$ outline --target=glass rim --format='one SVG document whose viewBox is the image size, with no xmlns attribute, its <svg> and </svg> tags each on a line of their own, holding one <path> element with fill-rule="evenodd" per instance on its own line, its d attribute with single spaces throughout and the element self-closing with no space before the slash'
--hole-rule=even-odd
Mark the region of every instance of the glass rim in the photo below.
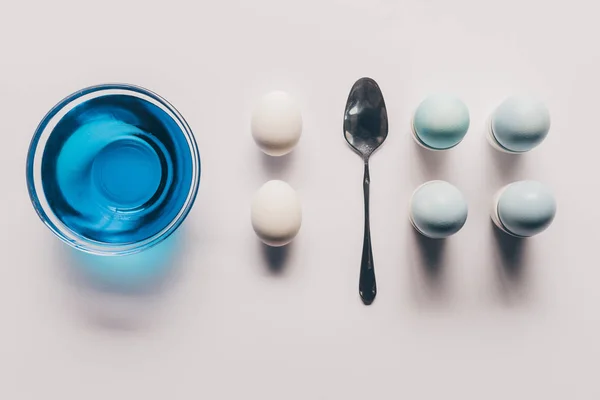
<svg viewBox="0 0 600 400">
<path fill-rule="evenodd" d="M 188 124 L 176 108 L 158 94 L 139 86 L 121 83 L 106 83 L 87 87 L 70 94 L 51 108 L 42 119 L 38 125 L 29 146 L 26 163 L 26 178 L 29 197 L 36 212 L 44 224 L 61 240 L 72 247 L 85 252 L 98 255 L 124 255 L 136 253 L 160 243 L 174 232 L 186 218 L 194 204 L 199 186 L 201 172 L 199 151 L 192 131 Z M 163 229 L 148 238 L 134 242 L 119 244 L 106 243 L 87 238 L 73 231 L 56 216 L 49 205 L 42 186 L 41 171 L 41 163 L 46 143 L 56 125 L 67 113 L 78 105 L 91 99 L 112 94 L 120 94 L 137 97 L 150 102 L 158 107 L 173 119 L 186 139 L 192 160 L 192 177 L 186 200 L 177 214 Z"/>
</svg>

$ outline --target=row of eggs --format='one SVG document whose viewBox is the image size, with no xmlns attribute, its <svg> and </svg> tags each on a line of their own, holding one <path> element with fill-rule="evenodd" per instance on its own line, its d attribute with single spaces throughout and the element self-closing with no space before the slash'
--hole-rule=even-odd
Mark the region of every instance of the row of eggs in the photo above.
<svg viewBox="0 0 600 400">
<path fill-rule="evenodd" d="M 501 189 L 494 198 L 491 215 L 492 220 L 499 229 L 511 235 L 523 238 L 533 236 L 542 232 L 552 223 L 556 213 L 556 202 L 551 190 L 542 183 L 535 181 L 518 181 L 510 184 Z M 418 232 L 430 238 L 441 239 L 446 238 L 458 232 L 465 224 L 468 214 L 468 205 L 462 192 L 453 185 L 445 181 L 436 180 L 424 183 L 416 189 L 411 198 L 409 220 Z M 251 219 L 254 230 L 259 238 L 266 244 L 272 246 L 282 246 L 290 243 L 300 230 L 302 218 L 302 212 L 300 202 L 296 193 L 290 185 L 280 180 L 273 180 L 263 184 L 254 197 L 251 209 Z"/>
<path fill-rule="evenodd" d="M 553 221 L 556 211 L 556 201 L 551 191 L 544 185 L 535 181 L 520 181 L 507 185 L 495 196 L 491 216 L 494 223 L 503 231 L 516 237 L 531 237 L 545 230 Z M 550 114 L 543 103 L 531 97 L 523 96 L 512 96 L 501 103 L 490 117 L 489 136 L 491 144 L 499 150 L 511 153 L 524 153 L 539 145 L 547 136 L 550 126 Z M 429 181 L 417 188 L 411 198 L 409 220 L 417 231 L 428 237 L 438 239 L 449 237 L 459 231 L 466 222 L 468 211 L 467 202 L 459 189 L 445 181 Z M 288 244 L 297 234 L 301 225 L 302 215 L 300 202 L 294 189 L 284 181 L 274 180 L 266 183 L 257 191 L 252 203 L 251 218 L 254 231 L 265 244 L 272 246 L 282 246 Z M 450 95 L 441 94 L 428 97 L 417 108 L 412 119 L 412 132 L 416 142 L 427 149 L 439 151 L 455 147 L 463 140 L 469 128 L 470 118 L 467 106 L 458 98 Z M 290 95 L 281 91 L 274 91 L 263 97 L 252 114 L 252 135 L 259 148 L 268 155 L 279 156 L 289 153 L 299 141 L 302 130 L 302 119 L 300 108 Z"/>
<path fill-rule="evenodd" d="M 542 102 L 530 96 L 512 96 L 503 101 L 491 115 L 488 129 L 490 141 L 496 149 L 515 154 L 527 152 L 540 144 L 548 134 L 550 127 L 550 113 Z M 446 150 L 457 146 L 466 135 L 470 125 L 469 111 L 465 103 L 455 96 L 444 94 L 437 94 L 428 97 L 418 105 L 412 120 L 412 132 L 417 143 L 430 150 Z M 252 121 L 252 134 L 256 143 L 262 151 L 271 156 L 280 156 L 289 153 L 299 141 L 302 130 L 302 119 L 300 108 L 290 95 L 281 91 L 274 91 L 263 97 L 253 112 Z"/>
</svg>

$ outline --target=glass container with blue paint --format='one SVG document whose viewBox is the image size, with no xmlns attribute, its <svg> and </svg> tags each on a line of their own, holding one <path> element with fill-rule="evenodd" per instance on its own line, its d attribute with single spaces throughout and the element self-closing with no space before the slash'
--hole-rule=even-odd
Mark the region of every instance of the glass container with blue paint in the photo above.
<svg viewBox="0 0 600 400">
<path fill-rule="evenodd" d="M 173 106 L 155 93 L 137 86 L 121 84 L 108 84 L 86 88 L 69 96 L 59 103 L 44 117 L 35 133 L 29 149 L 26 172 L 29 194 L 35 209 L 42 220 L 60 239 L 72 246 L 90 253 L 102 255 L 122 255 L 135 253 L 161 242 L 177 229 L 189 212 L 195 200 L 200 178 L 200 161 L 197 146 L 191 130 L 186 122 Z"/>
</svg>

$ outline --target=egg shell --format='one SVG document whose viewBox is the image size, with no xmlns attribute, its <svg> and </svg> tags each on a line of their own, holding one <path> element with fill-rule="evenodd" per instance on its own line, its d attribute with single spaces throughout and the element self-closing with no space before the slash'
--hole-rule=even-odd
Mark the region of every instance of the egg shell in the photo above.
<svg viewBox="0 0 600 400">
<path fill-rule="evenodd" d="M 302 117 L 300 109 L 296 102 L 288 93 L 281 91 L 273 91 L 264 96 L 259 102 L 253 112 L 251 124 L 252 135 L 257 146 L 265 153 L 272 156 L 281 156 L 291 152 L 300 139 L 302 131 Z"/>
<path fill-rule="evenodd" d="M 508 98 L 500 104 L 491 116 L 490 125 L 490 137 L 494 146 L 500 150 L 511 153 L 521 153 L 529 151 L 538 146 L 547 136 L 551 127 L 550 113 L 546 106 L 540 101 L 530 96 L 514 96 Z"/>
<path fill-rule="evenodd" d="M 468 131 L 470 124 L 470 118 L 468 109 L 464 102 L 458 98 L 454 96 L 446 94 L 439 94 L 430 96 L 420 103 L 414 114 L 412 123 L 413 131 L 413 136 L 418 143 L 426 148 L 434 150 L 445 150 L 456 146 L 462 141 Z"/>
<path fill-rule="evenodd" d="M 449 237 L 459 231 L 464 225 L 467 219 L 468 213 L 468 205 L 461 191 L 449 183 L 444 181 L 431 181 L 425 183 L 415 190 L 411 198 L 410 211 L 410 220 L 417 231 L 426 236 L 431 238 L 438 239 Z"/>
<path fill-rule="evenodd" d="M 301 204 L 295 191 L 290 185 L 283 181 L 277 180 L 273 180 L 266 183 L 258 190 L 253 199 L 251 209 L 251 220 L 254 231 L 257 235 L 265 244 L 276 247 L 285 245 L 292 241 L 299 231 L 301 226 L 302 216 Z"/>
<path fill-rule="evenodd" d="M 494 211 L 496 215 L 492 217 L 497 226 L 503 230 L 515 236 L 524 237 L 530 237 L 538 234 L 547 229 L 555 218 L 557 206 L 555 198 L 551 190 L 545 185 L 536 181 L 518 181 L 510 184 L 503 188 L 496 197 Z"/>
</svg>

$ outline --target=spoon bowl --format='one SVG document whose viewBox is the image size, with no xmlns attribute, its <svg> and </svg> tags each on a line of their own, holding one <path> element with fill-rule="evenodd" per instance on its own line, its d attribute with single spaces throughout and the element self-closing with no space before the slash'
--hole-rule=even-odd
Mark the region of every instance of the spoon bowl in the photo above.
<svg viewBox="0 0 600 400">
<path fill-rule="evenodd" d="M 388 126 L 387 111 L 381 90 L 376 82 L 370 78 L 361 78 L 354 84 L 349 95 L 344 116 L 344 135 L 349 145 L 360 155 L 364 158 L 368 159 L 373 152 L 383 144 L 388 134 Z"/>
</svg>

